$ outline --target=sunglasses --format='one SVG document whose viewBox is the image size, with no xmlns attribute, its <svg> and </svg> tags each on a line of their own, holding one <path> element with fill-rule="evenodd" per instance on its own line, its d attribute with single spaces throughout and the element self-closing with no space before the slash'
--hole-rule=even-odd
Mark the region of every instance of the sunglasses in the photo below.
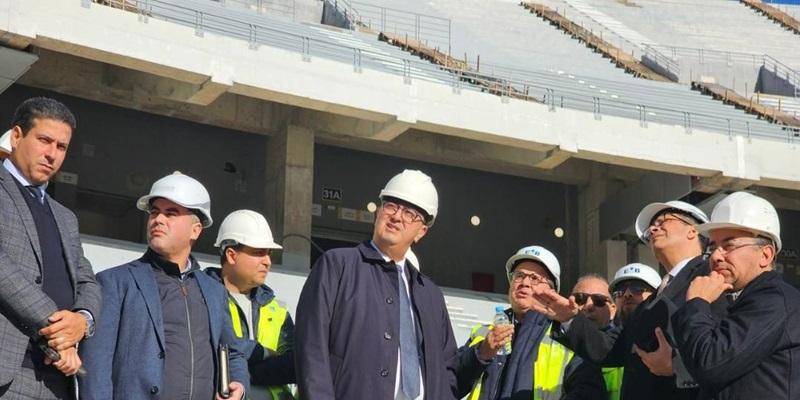
<svg viewBox="0 0 800 400">
<path fill-rule="evenodd" d="M 654 290 L 644 284 L 637 282 L 633 282 L 625 285 L 625 283 L 618 285 L 612 293 L 613 298 L 619 298 L 625 295 L 626 292 L 630 292 L 632 295 L 637 296 L 641 295 L 646 292 L 651 292 Z"/>
<path fill-rule="evenodd" d="M 571 295 L 574 296 L 576 302 L 580 307 L 586 304 L 590 297 L 595 306 L 600 307 L 605 307 L 606 303 L 611 301 L 608 297 L 601 294 L 594 294 L 582 293 L 578 292 Z"/>
</svg>

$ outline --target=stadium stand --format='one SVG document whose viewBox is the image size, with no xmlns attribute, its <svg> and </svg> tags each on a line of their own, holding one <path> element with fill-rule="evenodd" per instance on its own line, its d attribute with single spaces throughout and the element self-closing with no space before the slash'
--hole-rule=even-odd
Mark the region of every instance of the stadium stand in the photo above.
<svg viewBox="0 0 800 400">
<path fill-rule="evenodd" d="M 760 0 L 740 0 L 741 3 L 757 11 L 766 17 L 776 22 L 797 34 L 800 34 L 800 21 L 776 7 L 770 5 L 765 3 Z"/>
</svg>

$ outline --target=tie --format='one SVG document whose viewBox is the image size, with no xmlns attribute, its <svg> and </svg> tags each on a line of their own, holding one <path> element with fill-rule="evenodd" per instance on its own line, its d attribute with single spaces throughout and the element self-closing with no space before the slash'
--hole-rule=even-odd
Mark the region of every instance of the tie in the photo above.
<svg viewBox="0 0 800 400">
<path fill-rule="evenodd" d="M 669 282 L 672 277 L 669 273 L 668 273 L 664 275 L 664 276 L 661 283 L 658 288 L 657 294 L 661 294 L 666 287 L 668 286 Z"/>
<path fill-rule="evenodd" d="M 41 191 L 38 186 L 28 185 L 30 186 L 26 186 L 26 188 L 29 192 L 38 202 L 43 203 L 43 199 Z"/>
<path fill-rule="evenodd" d="M 406 288 L 402 267 L 397 265 L 398 270 L 400 325 L 400 352 L 401 360 L 400 364 L 401 380 L 400 379 L 401 390 L 408 399 L 414 399 L 420 394 L 420 384 L 419 380 L 420 372 L 417 343 L 416 332 L 413 322 L 413 316 L 411 310 L 410 300 Z"/>
</svg>

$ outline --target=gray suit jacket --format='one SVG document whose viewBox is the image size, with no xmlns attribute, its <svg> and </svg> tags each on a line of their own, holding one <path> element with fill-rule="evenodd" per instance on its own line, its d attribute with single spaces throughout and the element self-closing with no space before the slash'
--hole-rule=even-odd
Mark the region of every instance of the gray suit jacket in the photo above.
<svg viewBox="0 0 800 400">
<path fill-rule="evenodd" d="M 0 361 L 0 386 L 8 384 L 21 366 L 26 349 L 30 339 L 39 340 L 38 330 L 49 324 L 47 318 L 57 310 L 55 303 L 42 291 L 41 283 L 35 283 L 42 273 L 40 244 L 32 215 L 12 175 L 0 164 Z M 55 218 L 60 234 L 71 281 L 73 285 L 75 302 L 73 309 L 86 309 L 96 318 L 100 315 L 101 289 L 96 280 L 89 261 L 84 257 L 79 235 L 77 218 L 72 212 L 48 196 L 47 200 Z"/>
</svg>

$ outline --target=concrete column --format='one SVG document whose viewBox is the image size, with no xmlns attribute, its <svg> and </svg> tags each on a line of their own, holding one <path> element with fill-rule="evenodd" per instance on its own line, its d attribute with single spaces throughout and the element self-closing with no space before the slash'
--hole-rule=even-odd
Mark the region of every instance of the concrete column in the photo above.
<svg viewBox="0 0 800 400">
<path fill-rule="evenodd" d="M 578 197 L 578 222 L 579 240 L 578 244 L 579 260 L 578 276 L 590 273 L 606 274 L 605 261 L 605 250 L 600 241 L 600 207 L 605 198 L 608 184 L 604 167 L 599 165 L 592 166 L 591 177 L 588 185 L 579 188 Z"/>
<path fill-rule="evenodd" d="M 281 259 L 275 261 L 286 267 L 294 269 L 306 269 L 310 268 L 313 182 L 314 152 L 314 133 L 310 129 L 290 124 L 268 139 L 266 157 L 266 196 L 265 213 L 273 230 L 274 235 L 283 248 Z"/>
</svg>

